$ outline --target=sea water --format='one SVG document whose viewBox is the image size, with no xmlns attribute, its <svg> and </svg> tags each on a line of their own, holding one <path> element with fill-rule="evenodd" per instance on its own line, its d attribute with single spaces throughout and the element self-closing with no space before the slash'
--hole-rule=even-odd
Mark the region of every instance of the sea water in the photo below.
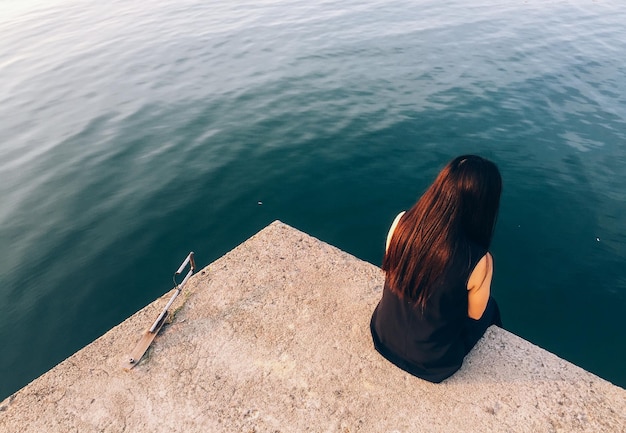
<svg viewBox="0 0 626 433">
<path fill-rule="evenodd" d="M 626 3 L 614 1 L 528 1 L 524 2 L 404 0 L 327 1 L 279 0 L 243 1 L 155 0 L 151 2 L 75 0 L 28 1 L 5 0 L 0 5 L 0 398 L 6 397 L 171 288 L 171 276 L 188 252 L 194 250 L 199 266 L 207 265 L 274 220 L 280 220 L 377 265 L 381 262 L 386 231 L 397 212 L 410 207 L 449 159 L 463 153 L 478 153 L 498 163 L 504 179 L 502 205 L 492 250 L 496 262 L 493 292 L 501 306 L 505 328 L 619 385 L 626 386 L 623 362 L 626 356 L 626 71 Z"/>
</svg>

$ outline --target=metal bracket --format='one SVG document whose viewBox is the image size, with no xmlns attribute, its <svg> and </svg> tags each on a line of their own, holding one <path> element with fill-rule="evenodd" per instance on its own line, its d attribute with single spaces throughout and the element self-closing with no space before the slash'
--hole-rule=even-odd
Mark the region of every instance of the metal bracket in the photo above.
<svg viewBox="0 0 626 433">
<path fill-rule="evenodd" d="M 149 331 L 154 332 L 167 313 L 168 310 L 176 298 L 180 293 L 184 285 L 194 272 L 196 268 L 194 258 L 194 253 L 191 251 L 174 275 L 173 279 L 176 288 L 176 292 L 172 296 L 169 301 L 166 305 L 161 313 L 155 321 L 151 327 Z M 190 269 L 180 284 L 176 283 L 176 276 L 180 275 L 188 264 L 190 265 Z"/>
<path fill-rule="evenodd" d="M 129 370 L 135 366 L 141 359 L 149 347 L 163 325 L 169 309 L 178 295 L 180 294 L 185 284 L 196 269 L 194 258 L 194 253 L 190 252 L 174 275 L 173 278 L 176 290 L 164 308 L 150 328 L 144 332 L 140 340 L 125 361 L 122 366 L 125 370 Z M 189 270 L 179 285 L 176 280 L 176 277 L 182 274 L 182 273 L 189 264 Z"/>
</svg>

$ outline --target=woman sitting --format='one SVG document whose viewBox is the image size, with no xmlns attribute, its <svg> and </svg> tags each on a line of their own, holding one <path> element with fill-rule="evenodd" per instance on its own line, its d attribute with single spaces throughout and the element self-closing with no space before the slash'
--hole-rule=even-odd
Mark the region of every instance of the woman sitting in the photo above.
<svg viewBox="0 0 626 433">
<path fill-rule="evenodd" d="M 400 368 L 418 377 L 437 383 L 449 377 L 461 367 L 463 359 L 492 324 L 501 326 L 499 309 L 490 292 L 493 270 L 493 260 L 489 250 L 498 212 L 502 183 L 500 174 L 495 164 L 479 156 L 465 155 L 454 159 L 441 171 L 433 183 L 412 208 L 396 217 L 387 236 L 387 245 L 382 267 L 386 276 L 382 297 L 372 316 L 370 326 L 376 350 L 388 360 Z"/>
</svg>

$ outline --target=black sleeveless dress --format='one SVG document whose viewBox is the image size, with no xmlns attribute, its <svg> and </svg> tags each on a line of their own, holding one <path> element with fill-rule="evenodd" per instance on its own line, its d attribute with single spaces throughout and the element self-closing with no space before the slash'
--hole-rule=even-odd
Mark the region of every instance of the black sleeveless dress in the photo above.
<svg viewBox="0 0 626 433">
<path fill-rule="evenodd" d="M 382 298 L 372 315 L 370 326 L 375 348 L 385 358 L 400 368 L 420 378 L 437 383 L 449 377 L 461 367 L 464 357 L 471 349 L 467 344 L 468 323 L 472 327 L 472 322 L 479 323 L 468 318 L 468 300 L 467 281 L 478 261 L 486 254 L 487 250 L 473 243 L 456 254 L 427 303 L 423 312 L 410 301 L 403 300 L 393 293 L 385 283 Z M 483 325 L 478 337 L 473 339 L 472 347 L 493 321 Z"/>
</svg>

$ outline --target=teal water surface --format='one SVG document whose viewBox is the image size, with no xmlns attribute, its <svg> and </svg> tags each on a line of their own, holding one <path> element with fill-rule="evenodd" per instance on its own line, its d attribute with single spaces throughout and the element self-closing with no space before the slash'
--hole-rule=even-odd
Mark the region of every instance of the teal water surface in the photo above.
<svg viewBox="0 0 626 433">
<path fill-rule="evenodd" d="M 461 153 L 478 153 L 497 162 L 504 178 L 504 196 L 493 248 L 496 269 L 494 287 L 507 329 L 625 388 L 623 361 L 626 357 L 626 96 L 626 4 L 618 2 L 492 2 L 375 0 L 334 2 L 157 0 L 96 2 L 92 0 L 12 1 L 0 3 L 0 345 L 0 398 L 6 397 L 171 288 L 172 274 L 189 251 L 195 251 L 199 266 L 208 264 L 277 218 L 374 264 L 381 263 L 385 233 L 397 211 L 410 207 L 446 161 Z"/>
</svg>

